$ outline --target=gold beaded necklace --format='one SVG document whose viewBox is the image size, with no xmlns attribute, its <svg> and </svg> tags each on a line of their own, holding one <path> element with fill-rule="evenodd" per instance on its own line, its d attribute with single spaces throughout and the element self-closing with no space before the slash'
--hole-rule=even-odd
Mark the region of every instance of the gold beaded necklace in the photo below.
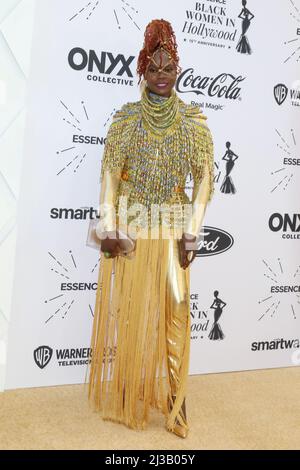
<svg viewBox="0 0 300 470">
<path fill-rule="evenodd" d="M 142 93 L 141 101 L 142 115 L 142 119 L 145 127 L 157 136 L 163 136 L 175 126 L 181 118 L 181 114 L 179 108 L 180 100 L 173 88 L 170 97 L 163 97 L 164 99 L 154 101 L 156 100 L 151 99 L 149 95 L 150 91 L 148 87 L 145 87 Z"/>
</svg>

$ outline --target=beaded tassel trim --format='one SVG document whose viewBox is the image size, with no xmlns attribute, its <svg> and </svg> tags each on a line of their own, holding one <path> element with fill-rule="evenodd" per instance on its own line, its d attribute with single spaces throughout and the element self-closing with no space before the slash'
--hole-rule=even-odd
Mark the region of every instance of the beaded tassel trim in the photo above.
<svg viewBox="0 0 300 470">
<path fill-rule="evenodd" d="M 122 175 L 119 196 L 125 188 L 124 194 L 128 196 L 130 204 L 139 203 L 148 207 L 152 204 L 168 203 L 175 198 L 182 203 L 187 202 L 187 196 L 184 191 L 187 175 L 191 171 L 194 182 L 201 182 L 204 165 L 208 165 L 210 177 L 210 186 L 208 201 L 212 199 L 214 191 L 214 151 L 212 135 L 206 123 L 207 117 L 201 113 L 201 109 L 191 105 L 187 105 L 178 97 L 179 108 L 178 117 L 167 129 L 164 135 L 153 133 L 144 123 L 142 117 L 142 100 L 125 104 L 114 114 L 112 123 L 108 131 L 101 168 L 101 178 L 104 170 L 117 171 Z"/>
</svg>

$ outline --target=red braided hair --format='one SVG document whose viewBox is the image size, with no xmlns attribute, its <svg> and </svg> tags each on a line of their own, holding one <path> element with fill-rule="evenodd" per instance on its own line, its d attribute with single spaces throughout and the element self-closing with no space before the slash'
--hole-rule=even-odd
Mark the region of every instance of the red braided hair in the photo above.
<svg viewBox="0 0 300 470">
<path fill-rule="evenodd" d="M 179 65 L 179 59 L 175 34 L 171 25 L 171 23 L 163 19 L 155 19 L 150 22 L 145 29 L 144 38 L 144 44 L 139 54 L 137 64 L 137 73 L 139 76 L 139 84 L 141 80 L 141 77 L 145 74 L 150 58 L 149 58 L 159 47 L 163 47 L 168 52 L 175 63 L 178 73 L 181 69 Z"/>
</svg>

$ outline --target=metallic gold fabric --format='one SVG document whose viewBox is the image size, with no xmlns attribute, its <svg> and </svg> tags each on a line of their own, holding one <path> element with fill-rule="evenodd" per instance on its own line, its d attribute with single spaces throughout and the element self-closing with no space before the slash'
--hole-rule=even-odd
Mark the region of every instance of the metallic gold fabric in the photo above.
<svg viewBox="0 0 300 470">
<path fill-rule="evenodd" d="M 179 266 L 177 240 L 163 238 L 161 229 L 158 239 L 137 239 L 135 258 L 129 260 L 122 257 L 107 260 L 101 252 L 101 258 L 91 343 L 93 354 L 89 368 L 88 397 L 93 409 L 101 412 L 103 419 L 115 421 L 136 429 L 144 429 L 147 424 L 151 407 L 159 409 L 166 415 L 166 427 L 172 431 L 177 419 L 182 426 L 188 427 L 181 414 L 181 406 L 186 394 L 186 386 L 189 364 L 190 341 L 189 268 L 184 270 Z M 167 408 L 167 396 L 177 395 L 170 415 Z"/>
<path fill-rule="evenodd" d="M 185 227 L 185 232 L 189 234 L 195 235 L 197 237 L 199 236 L 201 229 L 209 198 L 210 186 L 210 178 L 208 166 L 206 163 L 203 173 L 202 181 L 196 181 L 193 186 L 192 203 L 192 212 L 191 216 L 188 220 Z"/>
<path fill-rule="evenodd" d="M 118 188 L 119 187 L 121 171 L 115 170 L 117 171 L 112 172 L 105 170 L 102 175 L 100 197 L 100 209 L 101 223 L 97 224 L 96 231 L 98 237 L 101 238 L 101 232 L 116 231 L 116 215 L 115 210 Z"/>
<path fill-rule="evenodd" d="M 87 370 L 89 403 L 106 419 L 121 423 L 135 429 L 144 429 L 148 423 L 150 407 L 160 409 L 165 414 L 167 430 L 174 430 L 177 422 L 187 430 L 188 425 L 182 412 L 182 405 L 186 395 L 190 348 L 190 267 L 184 270 L 179 264 L 178 232 L 169 227 L 169 238 L 165 237 L 164 228 L 159 218 L 158 238 L 152 238 L 148 228 L 141 225 L 141 231 L 148 236 L 137 238 L 134 257 L 130 259 L 119 256 L 108 260 L 100 251 L 100 264 L 91 342 L 92 360 Z M 211 133 L 199 108 L 190 106 L 178 99 L 180 113 L 163 137 L 154 135 L 143 125 L 141 102 L 127 103 L 115 115 L 108 132 L 101 169 L 101 187 L 100 200 L 101 218 L 96 231 L 100 238 L 103 231 L 126 230 L 120 221 L 122 214 L 120 203 L 121 196 L 128 196 L 128 208 L 135 203 L 143 203 L 148 212 L 152 204 L 191 204 L 193 212 L 183 226 L 186 233 L 196 235 L 200 232 L 207 203 L 211 200 L 214 189 L 213 143 Z M 188 172 L 192 173 L 194 184 L 191 202 L 184 190 Z M 168 398 L 173 406 L 168 411 Z"/>
</svg>

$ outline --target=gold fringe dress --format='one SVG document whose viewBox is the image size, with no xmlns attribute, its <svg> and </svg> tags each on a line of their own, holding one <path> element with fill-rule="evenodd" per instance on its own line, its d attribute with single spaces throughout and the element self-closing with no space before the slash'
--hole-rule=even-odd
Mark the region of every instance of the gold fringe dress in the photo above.
<svg viewBox="0 0 300 470">
<path fill-rule="evenodd" d="M 175 234 L 174 225 L 164 224 L 160 217 L 156 225 L 156 236 L 150 237 L 149 224 L 150 204 L 175 204 L 184 223 L 184 232 L 199 236 L 207 203 L 211 200 L 214 189 L 213 183 L 214 173 L 212 136 L 200 108 L 185 104 L 176 94 L 179 107 L 172 126 L 161 136 L 153 133 L 143 118 L 142 105 L 144 94 L 140 101 L 125 104 L 115 114 L 107 135 L 101 169 L 101 186 L 100 207 L 116 207 L 116 218 L 106 209 L 102 230 L 110 231 L 122 226 L 120 221 L 122 213 L 121 196 L 127 196 L 128 207 L 137 202 L 147 208 L 146 218 L 140 219 L 136 226 L 140 235 L 137 239 L 133 257 L 119 256 L 107 259 L 100 250 L 100 262 L 91 341 L 92 358 L 88 370 L 88 398 L 94 409 L 100 412 L 103 419 L 125 424 L 132 429 L 145 429 L 149 419 L 150 408 L 157 408 L 165 414 L 167 430 L 173 430 L 176 422 L 189 429 L 181 408 L 185 397 L 189 365 L 190 343 L 190 266 L 186 269 L 180 268 L 178 252 L 178 238 Z M 185 182 L 190 171 L 193 177 L 193 193 L 191 202 L 185 191 Z M 149 91 L 147 98 L 161 104 L 165 98 Z M 189 217 L 183 218 L 183 206 L 190 208 Z M 168 406 L 168 399 L 172 402 L 171 412 Z M 172 236 L 166 236 L 164 230 Z"/>
</svg>

